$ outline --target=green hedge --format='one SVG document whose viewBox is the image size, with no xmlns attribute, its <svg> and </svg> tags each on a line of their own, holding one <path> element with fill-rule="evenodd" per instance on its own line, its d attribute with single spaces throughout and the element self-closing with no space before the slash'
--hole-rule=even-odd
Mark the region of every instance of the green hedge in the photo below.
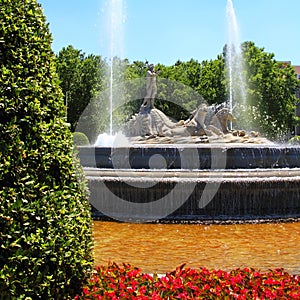
<svg viewBox="0 0 300 300">
<path fill-rule="evenodd" d="M 69 299 L 76 293 L 83 283 L 88 270 L 93 267 L 91 221 L 90 208 L 87 196 L 87 186 L 77 162 L 73 163 L 73 144 L 72 135 L 64 121 L 65 112 L 62 94 L 59 87 L 54 65 L 54 55 L 51 49 L 51 37 L 41 6 L 34 0 L 1 0 L 0 13 L 0 176 L 0 299 Z"/>
<path fill-rule="evenodd" d="M 81 146 L 88 145 L 90 144 L 89 141 L 88 137 L 85 134 L 81 132 L 74 132 L 73 135 L 73 141 L 74 145 Z"/>
</svg>

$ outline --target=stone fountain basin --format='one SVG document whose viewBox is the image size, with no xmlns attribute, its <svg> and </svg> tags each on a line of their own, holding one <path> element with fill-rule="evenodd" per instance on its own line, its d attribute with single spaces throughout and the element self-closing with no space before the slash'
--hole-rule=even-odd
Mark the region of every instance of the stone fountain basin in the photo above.
<svg viewBox="0 0 300 300">
<path fill-rule="evenodd" d="M 111 147 L 83 146 L 79 147 L 79 155 L 82 166 L 113 169 L 245 169 L 268 168 L 295 168 L 300 167 L 300 146 L 272 145 L 257 144 L 259 145 L 247 144 L 183 144 L 167 145 L 133 145 L 129 147 Z"/>
<path fill-rule="evenodd" d="M 205 144 L 197 145 L 190 144 L 186 145 L 135 145 L 128 147 L 113 148 L 109 147 L 79 147 L 79 155 L 88 181 L 90 192 L 90 201 L 93 207 L 92 214 L 94 218 L 104 218 L 108 215 L 114 219 L 137 222 L 145 222 L 159 220 L 179 221 L 254 220 L 262 220 L 296 218 L 300 218 L 300 147 L 281 145 Z M 158 213 L 153 204 L 168 195 L 172 195 L 175 189 L 176 200 L 185 199 L 179 206 L 174 204 L 172 196 L 166 206 L 174 205 L 171 213 L 164 215 Z M 146 204 L 148 209 L 142 213 L 131 210 L 130 203 Z M 111 200 L 112 196 L 124 200 L 121 211 Z M 201 204 L 202 194 L 212 193 L 210 201 Z"/>
<path fill-rule="evenodd" d="M 105 219 L 107 215 L 102 211 L 109 211 L 109 215 L 118 220 L 137 222 L 146 222 L 158 220 L 175 221 L 210 221 L 263 220 L 295 218 L 300 218 L 300 168 L 268 169 L 260 169 L 210 170 L 119 170 L 92 168 L 84 168 L 89 185 L 91 204 L 93 205 L 92 216 L 97 219 Z M 185 201 L 170 214 L 163 216 L 153 209 L 151 204 L 171 193 L 177 186 L 176 199 L 187 197 Z M 110 200 L 112 194 L 128 203 L 148 204 L 148 210 L 142 214 L 137 214 L 129 208 L 124 207 L 121 211 Z M 213 190 L 213 198 L 205 205 L 201 205 L 201 197 L 205 191 Z M 102 210 L 96 208 L 99 202 L 106 203 Z M 168 205 L 173 205 L 172 199 Z"/>
</svg>

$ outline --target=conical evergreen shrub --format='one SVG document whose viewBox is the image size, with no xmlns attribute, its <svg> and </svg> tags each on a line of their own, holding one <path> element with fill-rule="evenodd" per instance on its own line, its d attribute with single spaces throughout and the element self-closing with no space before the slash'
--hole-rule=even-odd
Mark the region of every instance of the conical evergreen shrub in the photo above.
<svg viewBox="0 0 300 300">
<path fill-rule="evenodd" d="M 54 55 L 51 49 L 51 35 L 40 5 L 34 0 L 0 0 L 0 299 L 67 299 L 77 293 L 88 272 L 92 267 L 92 242 L 90 209 L 86 193 L 86 183 L 80 179 L 83 171 L 78 171 L 73 162 L 72 135 L 65 121 L 65 112 L 62 94 L 59 87 L 54 62 Z"/>
</svg>

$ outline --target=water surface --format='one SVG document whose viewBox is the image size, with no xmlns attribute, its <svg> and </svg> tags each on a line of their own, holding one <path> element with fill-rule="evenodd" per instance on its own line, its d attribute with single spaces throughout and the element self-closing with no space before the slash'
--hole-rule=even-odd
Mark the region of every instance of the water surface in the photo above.
<svg viewBox="0 0 300 300">
<path fill-rule="evenodd" d="M 138 224 L 94 221 L 95 252 L 95 265 L 105 264 L 109 261 L 120 263 L 125 262 L 141 268 L 145 272 L 156 273 L 164 273 L 172 270 L 177 266 L 183 263 L 192 268 L 203 267 L 210 269 L 218 269 L 229 270 L 240 267 L 251 267 L 264 271 L 275 268 L 282 268 L 293 274 L 300 274 L 300 223 L 258 224 L 206 225 L 166 224 Z"/>
</svg>

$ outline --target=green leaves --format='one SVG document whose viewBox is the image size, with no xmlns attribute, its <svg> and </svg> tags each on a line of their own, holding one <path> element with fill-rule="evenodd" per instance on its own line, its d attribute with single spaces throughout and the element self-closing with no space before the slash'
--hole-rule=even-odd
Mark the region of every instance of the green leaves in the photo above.
<svg viewBox="0 0 300 300">
<path fill-rule="evenodd" d="M 104 73 L 106 72 L 104 64 L 100 56 L 90 55 L 87 56 L 79 50 L 76 49 L 71 46 L 68 46 L 60 51 L 56 59 L 56 65 L 60 80 L 60 85 L 64 94 L 64 98 L 66 102 L 68 115 L 68 121 L 71 125 L 71 128 L 74 132 L 79 118 L 86 107 L 91 101 L 96 92 L 104 88 Z M 89 131 L 84 133 L 88 135 Z"/>
<path fill-rule="evenodd" d="M 265 52 L 263 48 L 257 48 L 253 42 L 246 42 L 242 45 L 246 67 L 246 78 L 248 83 L 247 100 L 249 105 L 248 110 L 251 115 L 249 119 L 256 121 L 249 124 L 253 129 L 263 132 L 272 138 L 277 138 L 284 137 L 293 125 L 293 117 L 295 108 L 294 104 L 296 103 L 295 93 L 298 83 L 293 68 L 289 65 L 284 65 L 274 59 L 274 54 Z"/>
<path fill-rule="evenodd" d="M 63 118 L 65 117 L 64 101 L 55 70 L 54 57 L 51 47 L 51 37 L 41 9 L 35 0 L 2 0 L 0 12 L 0 39 L 5 42 L 0 44 L 0 228 L 0 296 L 6 299 L 23 299 L 27 298 L 42 299 L 64 299 L 72 296 L 80 286 L 92 264 L 92 248 L 91 220 L 89 202 L 86 196 L 86 183 L 78 180 L 77 173 L 83 173 L 81 169 L 75 171 L 72 135 Z"/>
</svg>

